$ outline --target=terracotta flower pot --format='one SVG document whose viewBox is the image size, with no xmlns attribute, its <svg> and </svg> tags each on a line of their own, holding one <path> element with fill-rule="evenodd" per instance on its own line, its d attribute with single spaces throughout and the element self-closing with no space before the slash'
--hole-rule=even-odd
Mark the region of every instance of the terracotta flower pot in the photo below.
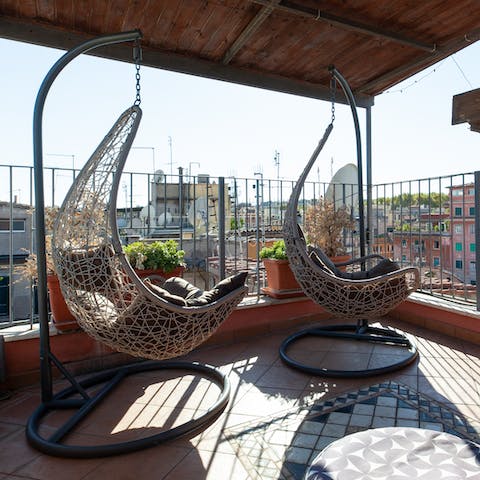
<svg viewBox="0 0 480 480">
<path fill-rule="evenodd" d="M 292 271 L 288 260 L 279 260 L 264 258 L 263 263 L 265 268 L 267 279 L 267 287 L 261 290 L 266 294 L 275 298 L 285 298 L 304 295 L 299 284 L 298 284 Z"/>
<path fill-rule="evenodd" d="M 75 318 L 68 308 L 61 291 L 59 281 L 57 275 L 53 274 L 49 274 L 47 277 L 47 283 L 49 294 L 49 301 L 52 318 L 56 328 L 61 331 L 78 329 L 79 326 Z"/>
</svg>

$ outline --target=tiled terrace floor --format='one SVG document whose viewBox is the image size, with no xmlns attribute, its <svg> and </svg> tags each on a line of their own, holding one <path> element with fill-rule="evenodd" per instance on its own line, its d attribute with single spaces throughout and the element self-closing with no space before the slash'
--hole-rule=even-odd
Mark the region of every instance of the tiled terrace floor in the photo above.
<svg viewBox="0 0 480 480">
<path fill-rule="evenodd" d="M 420 354 L 414 363 L 394 373 L 359 379 L 340 379 L 313 377 L 283 365 L 278 354 L 279 345 L 289 332 L 282 332 L 231 345 L 204 348 L 190 354 L 189 359 L 216 365 L 228 374 L 231 384 L 231 401 L 216 422 L 200 434 L 137 452 L 114 457 L 82 460 L 57 458 L 45 455 L 30 447 L 25 438 L 25 427 L 28 417 L 40 402 L 40 389 L 33 387 L 14 392 L 10 399 L 0 401 L 0 479 L 153 479 L 177 480 L 182 479 L 300 479 L 312 458 L 323 448 L 335 439 L 356 431 L 383 426 L 412 426 L 447 431 L 477 441 L 480 429 L 480 346 L 384 319 L 382 323 L 402 328 L 416 338 Z M 183 378 L 153 371 L 130 377 L 91 415 L 67 441 L 86 444 L 119 441 L 152 433 L 166 425 L 171 426 L 199 414 L 218 393 L 218 388 L 203 379 Z M 318 340 L 314 349 L 325 353 L 314 355 L 313 344 L 308 340 L 300 350 L 310 359 L 336 357 L 346 363 L 350 362 L 387 360 L 392 353 L 384 347 L 369 347 L 369 351 L 354 342 Z M 61 413 L 46 418 L 44 431 L 59 423 Z M 58 381 L 54 388 L 61 389 L 65 383 Z"/>
</svg>

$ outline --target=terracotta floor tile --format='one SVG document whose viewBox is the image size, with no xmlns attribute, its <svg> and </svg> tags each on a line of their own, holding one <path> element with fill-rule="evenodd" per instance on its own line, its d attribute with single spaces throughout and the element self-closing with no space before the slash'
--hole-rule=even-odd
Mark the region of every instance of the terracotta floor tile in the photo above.
<svg viewBox="0 0 480 480">
<path fill-rule="evenodd" d="M 198 480 L 218 480 L 222 479 L 237 480 L 245 480 L 249 479 L 248 474 L 244 467 L 234 453 L 215 453 L 204 450 L 192 450 L 163 480 L 195 479 Z"/>
<path fill-rule="evenodd" d="M 357 371 L 366 369 L 370 360 L 371 354 L 367 353 L 334 352 L 332 352 L 328 352 L 322 360 L 322 368 L 334 370 L 348 370 Z"/>
<path fill-rule="evenodd" d="M 26 440 L 25 432 L 23 429 L 5 437 L 0 440 L 0 473 L 13 473 L 20 468 L 25 466 L 35 459 L 43 455 L 38 451 L 29 446 Z"/>
<path fill-rule="evenodd" d="M 4 422 L 0 422 L 0 440 L 7 436 L 12 434 L 12 433 L 20 431 L 24 431 L 24 427 L 25 426 L 21 425 L 12 424 Z"/>
<path fill-rule="evenodd" d="M 45 455 L 41 455 L 36 458 L 23 467 L 17 470 L 16 474 L 40 480 L 47 480 L 65 478 L 71 480 L 79 480 L 83 478 L 101 464 L 102 459 L 67 459 Z"/>
<path fill-rule="evenodd" d="M 277 388 L 287 388 L 303 390 L 306 386 L 310 376 L 309 374 L 301 372 L 295 369 L 276 366 L 272 366 L 254 383 L 258 388 L 264 387 Z"/>
<path fill-rule="evenodd" d="M 22 425 L 26 425 L 29 417 L 38 406 L 40 402 L 41 397 L 39 393 L 21 392 L 17 395 L 14 395 L 9 399 L 0 403 L 0 421 Z"/>
<path fill-rule="evenodd" d="M 185 448 L 165 445 L 149 448 L 141 451 L 110 458 L 102 459 L 101 464 L 82 479 L 87 480 L 103 480 L 107 479 L 130 480 L 160 480 L 166 478 L 167 474 L 188 456 L 189 450 Z"/>
<path fill-rule="evenodd" d="M 248 415 L 254 413 L 259 417 L 265 416 L 295 406 L 298 402 L 298 396 L 293 395 L 291 398 L 292 390 L 287 390 L 267 388 L 258 389 L 254 388 L 241 398 L 238 402 L 234 404 L 233 408 L 236 413 Z"/>
<path fill-rule="evenodd" d="M 404 353 L 403 355 L 397 354 L 399 355 L 393 354 L 381 354 L 373 353 L 369 360 L 368 365 L 369 369 L 379 368 L 383 368 L 389 366 L 405 361 L 409 358 L 409 353 Z"/>
</svg>

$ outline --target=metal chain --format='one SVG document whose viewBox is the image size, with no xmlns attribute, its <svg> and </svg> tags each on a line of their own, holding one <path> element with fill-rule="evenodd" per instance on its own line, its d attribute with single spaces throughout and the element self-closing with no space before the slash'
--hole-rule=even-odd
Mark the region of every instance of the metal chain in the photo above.
<svg viewBox="0 0 480 480">
<path fill-rule="evenodd" d="M 142 51 L 141 46 L 139 40 L 136 40 L 134 48 L 134 52 L 133 57 L 135 63 L 136 75 L 135 73 L 136 83 L 136 96 L 134 104 L 135 106 L 139 106 L 141 103 L 141 97 L 140 93 L 141 89 L 140 80 L 141 76 L 140 75 L 140 66 L 142 59 Z"/>
<path fill-rule="evenodd" d="M 333 125 L 335 118 L 335 109 L 336 89 L 336 80 L 334 75 L 332 71 L 332 77 L 330 82 L 331 96 L 331 103 L 332 101 L 331 108 L 331 122 Z"/>
</svg>

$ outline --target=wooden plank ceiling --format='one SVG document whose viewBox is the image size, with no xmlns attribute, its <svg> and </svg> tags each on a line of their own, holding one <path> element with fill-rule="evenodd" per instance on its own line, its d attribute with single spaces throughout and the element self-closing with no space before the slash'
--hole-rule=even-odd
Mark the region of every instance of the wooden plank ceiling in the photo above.
<svg viewBox="0 0 480 480">
<path fill-rule="evenodd" d="M 329 98 L 329 65 L 334 64 L 351 85 L 360 106 L 371 105 L 374 96 L 427 67 L 480 39 L 480 2 L 476 0 L 357 0 L 353 1 L 337 0 L 106 0 L 0 0 L 0 37 L 66 49 L 94 36 L 139 28 L 143 34 L 144 63 L 150 66 L 323 99 Z M 94 52 L 98 55 L 131 62 L 131 45 L 118 45 Z"/>
</svg>

